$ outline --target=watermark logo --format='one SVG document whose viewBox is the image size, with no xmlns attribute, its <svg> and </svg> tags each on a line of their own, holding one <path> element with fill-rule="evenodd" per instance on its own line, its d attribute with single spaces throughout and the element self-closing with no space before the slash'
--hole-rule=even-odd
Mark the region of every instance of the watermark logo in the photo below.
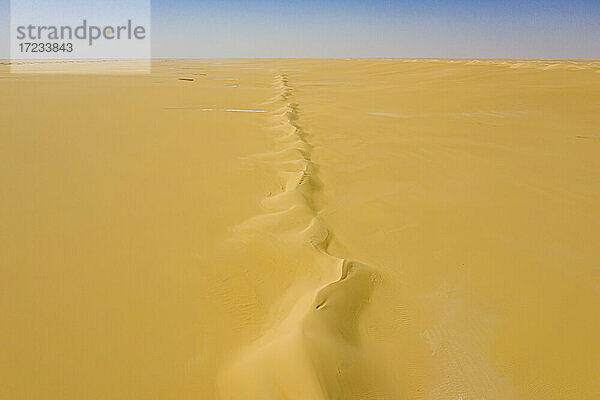
<svg viewBox="0 0 600 400">
<path fill-rule="evenodd" d="M 78 1 L 66 0 L 11 0 L 11 68 L 12 72 L 65 73 L 147 73 L 150 69 L 151 50 L 150 23 L 150 0 L 105 0 L 101 2 L 89 0 Z"/>
</svg>

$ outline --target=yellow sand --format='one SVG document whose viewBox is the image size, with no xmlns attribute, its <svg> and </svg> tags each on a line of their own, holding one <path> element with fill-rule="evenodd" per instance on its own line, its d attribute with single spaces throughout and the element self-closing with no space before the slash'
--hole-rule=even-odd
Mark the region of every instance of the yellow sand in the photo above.
<svg viewBox="0 0 600 400">
<path fill-rule="evenodd" d="M 10 74 L 8 63 L 0 66 L 0 399 L 221 399 L 225 400 L 400 399 L 600 399 L 600 63 L 594 60 L 266 60 L 155 61 L 150 75 Z"/>
</svg>

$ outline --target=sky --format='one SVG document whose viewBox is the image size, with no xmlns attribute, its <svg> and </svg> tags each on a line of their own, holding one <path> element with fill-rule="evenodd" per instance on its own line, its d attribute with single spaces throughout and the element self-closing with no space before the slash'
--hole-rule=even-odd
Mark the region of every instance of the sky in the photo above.
<svg viewBox="0 0 600 400">
<path fill-rule="evenodd" d="M 249 0 L 244 1 L 152 0 L 152 56 L 156 58 L 178 57 L 186 58 L 263 57 L 327 57 L 460 58 L 557 58 L 561 57 L 584 58 L 600 58 L 600 0 L 574 1 L 488 1 L 484 0 L 412 1 L 299 0 L 295 1 Z M 0 0 L 0 58 L 9 58 L 10 0 Z"/>
</svg>

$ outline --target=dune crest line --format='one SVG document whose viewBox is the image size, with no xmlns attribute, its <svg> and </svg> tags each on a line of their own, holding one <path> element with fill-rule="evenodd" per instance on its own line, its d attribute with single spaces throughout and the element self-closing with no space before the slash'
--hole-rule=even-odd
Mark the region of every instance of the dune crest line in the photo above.
<svg viewBox="0 0 600 400">
<path fill-rule="evenodd" d="M 367 301 L 379 275 L 373 267 L 335 256 L 327 252 L 333 233 L 319 213 L 317 194 L 323 189 L 318 176 L 319 167 L 312 159 L 313 146 L 300 123 L 300 106 L 294 101 L 294 91 L 286 74 L 282 73 L 277 75 L 275 84 L 279 93 L 271 102 L 275 109 L 272 114 L 277 124 L 275 140 L 279 149 L 273 152 L 255 155 L 260 161 L 275 165 L 282 178 L 281 191 L 264 199 L 263 206 L 270 212 L 253 217 L 240 225 L 237 230 L 254 231 L 267 230 L 281 235 L 284 239 L 306 247 L 303 251 L 312 252 L 317 267 L 323 271 L 323 279 L 315 286 L 300 294 L 295 293 L 295 302 L 281 322 L 265 329 L 263 336 L 240 351 L 222 373 L 218 383 L 219 394 L 225 399 L 286 399 L 319 400 L 357 398 L 367 393 L 356 393 L 356 387 L 365 387 L 364 382 L 369 375 L 363 362 L 367 356 L 361 352 L 358 321 L 361 310 Z"/>
</svg>

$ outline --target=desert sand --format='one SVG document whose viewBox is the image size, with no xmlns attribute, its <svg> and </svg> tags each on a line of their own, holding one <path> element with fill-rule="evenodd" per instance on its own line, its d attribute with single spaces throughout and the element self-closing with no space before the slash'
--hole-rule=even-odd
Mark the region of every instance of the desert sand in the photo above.
<svg viewBox="0 0 600 400">
<path fill-rule="evenodd" d="M 0 65 L 0 221 L 0 399 L 222 399 L 226 400 L 425 399 L 600 399 L 600 61 L 589 60 L 153 60 L 151 74 L 82 75 L 50 70 L 43 74 L 11 73 L 8 61 Z"/>
</svg>

